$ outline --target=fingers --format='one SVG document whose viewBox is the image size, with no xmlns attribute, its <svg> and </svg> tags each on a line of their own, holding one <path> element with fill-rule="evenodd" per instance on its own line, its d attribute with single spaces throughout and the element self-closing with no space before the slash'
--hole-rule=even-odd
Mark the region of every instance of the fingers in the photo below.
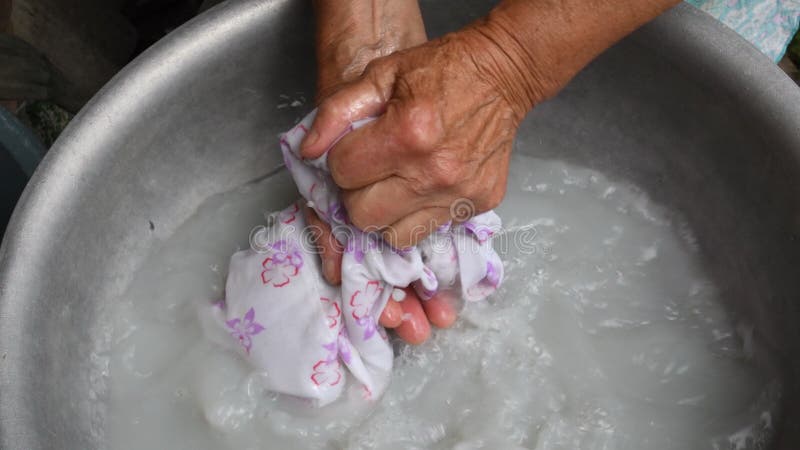
<svg viewBox="0 0 800 450">
<path fill-rule="evenodd" d="M 308 133 L 301 144 L 301 157 L 308 159 L 314 159 L 320 156 L 337 141 L 340 137 L 351 129 L 352 123 L 358 120 L 379 115 L 385 108 L 387 102 L 391 95 L 394 78 L 394 67 L 389 63 L 371 64 L 362 78 L 345 86 L 333 94 L 321 103 L 314 121 Z"/>
<path fill-rule="evenodd" d="M 439 195 L 434 195 L 426 197 L 421 196 L 410 187 L 408 181 L 399 177 L 393 176 L 384 180 L 360 189 L 343 192 L 343 201 L 352 223 L 362 230 L 371 230 L 378 229 L 388 226 L 413 213 L 428 206 L 427 202 L 435 202 Z"/>
<path fill-rule="evenodd" d="M 406 293 L 405 299 L 399 303 L 402 310 L 402 321 L 400 325 L 395 328 L 396 332 L 400 338 L 413 345 L 417 345 L 422 343 L 429 338 L 431 331 L 429 322 L 417 296 L 410 288 L 403 289 Z"/>
<path fill-rule="evenodd" d="M 332 176 L 337 185 L 345 189 L 355 189 L 363 187 L 412 168 L 419 169 L 411 172 L 422 174 L 426 173 L 424 169 L 431 163 L 430 158 L 445 134 L 441 122 L 441 115 L 430 102 L 417 99 L 412 102 L 395 91 L 392 101 L 388 104 L 385 112 L 376 120 L 342 137 L 331 151 L 328 161 Z M 450 179 L 457 175 L 450 170 L 444 178 Z M 434 185 L 440 180 L 430 180 Z"/>
<path fill-rule="evenodd" d="M 379 319 L 380 325 L 386 328 L 396 328 L 401 324 L 402 320 L 403 312 L 399 302 L 389 299 Z"/>
<path fill-rule="evenodd" d="M 441 291 L 436 293 L 433 297 L 428 300 L 421 302 L 426 315 L 431 324 L 439 328 L 449 328 L 454 324 L 457 318 L 456 305 L 456 300 L 453 293 L 448 291 Z"/>
<path fill-rule="evenodd" d="M 446 223 L 450 218 L 450 209 L 442 207 L 430 207 L 411 213 L 390 226 L 382 232 L 382 238 L 393 247 L 401 249 L 415 245 L 420 241 L 432 233 L 439 226 Z"/>
<path fill-rule="evenodd" d="M 337 239 L 333 236 L 330 226 L 318 217 L 314 210 L 304 205 L 303 209 L 308 227 L 310 233 L 314 244 L 321 257 L 323 275 L 330 284 L 337 285 L 341 284 L 341 273 L 342 257 L 344 249 Z"/>
<path fill-rule="evenodd" d="M 430 324 L 442 328 L 447 328 L 453 325 L 457 317 L 454 297 L 451 292 L 440 292 L 428 301 L 421 301 L 413 290 L 409 288 L 402 289 L 405 295 L 404 299 L 400 302 L 390 299 L 381 317 L 381 325 L 391 329 L 396 320 L 394 317 L 399 307 L 401 314 L 401 323 L 395 327 L 399 337 L 409 343 L 415 345 L 421 344 L 431 336 Z"/>
<path fill-rule="evenodd" d="M 399 166 L 399 160 L 404 153 L 402 145 L 396 137 L 398 132 L 392 127 L 392 112 L 388 111 L 375 121 L 349 133 L 339 140 L 329 154 L 328 161 L 330 172 L 337 185 L 344 189 L 357 189 L 385 179 L 394 174 Z"/>
</svg>

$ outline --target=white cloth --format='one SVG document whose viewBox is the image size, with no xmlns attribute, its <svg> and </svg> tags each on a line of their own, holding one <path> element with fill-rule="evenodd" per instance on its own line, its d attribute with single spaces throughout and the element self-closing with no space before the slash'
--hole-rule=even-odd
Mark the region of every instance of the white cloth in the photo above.
<svg viewBox="0 0 800 450">
<path fill-rule="evenodd" d="M 303 161 L 299 156 L 299 146 L 314 118 L 313 112 L 280 139 L 284 160 L 302 196 L 321 218 L 331 225 L 335 236 L 344 246 L 341 287 L 333 287 L 323 280 L 318 259 L 307 237 L 303 215 L 297 203 L 280 212 L 272 226 L 258 238 L 263 242 L 254 249 L 237 252 L 231 259 L 224 300 L 207 310 L 216 340 L 236 348 L 261 375 L 267 390 L 311 400 L 316 406 L 323 406 L 340 397 L 345 386 L 346 368 L 357 382 L 350 384 L 350 389 L 368 399 L 378 398 L 388 385 L 394 356 L 384 329 L 378 325 L 380 315 L 395 287 L 413 286 L 423 300 L 430 299 L 439 289 L 458 290 L 466 301 L 480 300 L 493 292 L 502 280 L 503 266 L 491 243 L 492 235 L 500 229 L 501 221 L 493 211 L 481 214 L 461 224 L 443 226 L 416 247 L 401 251 L 388 246 L 377 234 L 365 233 L 350 224 L 340 198 L 340 193 L 327 170 L 327 153 L 314 161 Z M 351 130 L 363 125 L 370 120 L 354 123 Z"/>
</svg>

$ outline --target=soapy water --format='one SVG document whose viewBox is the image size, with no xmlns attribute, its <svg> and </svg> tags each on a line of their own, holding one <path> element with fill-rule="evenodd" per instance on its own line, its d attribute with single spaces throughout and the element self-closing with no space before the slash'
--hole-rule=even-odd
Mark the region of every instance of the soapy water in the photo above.
<svg viewBox="0 0 800 450">
<path fill-rule="evenodd" d="M 390 388 L 381 400 L 358 407 L 340 402 L 319 410 L 294 407 L 261 387 L 258 376 L 238 356 L 205 340 L 196 314 L 199 307 L 222 297 L 229 256 L 248 245 L 249 231 L 294 199 L 291 181 L 285 172 L 208 199 L 176 233 L 155 250 L 113 312 L 108 421 L 110 448 L 230 449 L 423 449 L 763 449 L 774 430 L 780 386 L 775 376 L 752 361 L 712 282 L 702 270 L 695 241 L 684 222 L 651 202 L 639 190 L 586 169 L 517 155 L 511 166 L 508 194 L 498 211 L 509 236 L 535 229 L 533 246 L 503 248 L 506 279 L 500 290 L 484 302 L 466 304 L 454 329 L 436 331 L 428 342 L 415 348 L 395 340 L 396 361 Z"/>
</svg>

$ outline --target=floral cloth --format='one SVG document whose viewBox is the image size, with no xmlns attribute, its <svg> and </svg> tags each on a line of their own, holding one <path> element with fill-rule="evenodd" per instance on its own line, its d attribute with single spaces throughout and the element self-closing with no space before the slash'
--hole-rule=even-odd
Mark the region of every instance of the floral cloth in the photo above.
<svg viewBox="0 0 800 450">
<path fill-rule="evenodd" d="M 239 351 L 260 374 L 266 389 L 309 400 L 321 407 L 339 398 L 347 388 L 348 395 L 369 399 L 376 398 L 387 388 L 393 361 L 393 353 L 384 329 L 378 325 L 380 315 L 395 287 L 413 286 L 424 301 L 441 289 L 458 291 L 466 301 L 481 300 L 493 292 L 502 281 L 503 265 L 492 247 L 492 238 L 502 225 L 494 211 L 480 214 L 460 224 L 443 226 L 416 247 L 400 250 L 388 246 L 378 235 L 363 232 L 350 224 L 337 187 L 327 171 L 326 155 L 314 161 L 302 161 L 297 150 L 315 116 L 313 112 L 280 139 L 284 160 L 303 198 L 332 228 L 336 237 L 344 246 L 341 287 L 330 286 L 322 277 L 318 255 L 312 252 L 303 215 L 296 202 L 276 215 L 273 225 L 258 236 L 261 242 L 255 248 L 235 253 L 231 258 L 224 300 L 204 310 L 204 322 L 210 338 Z M 353 124 L 351 130 L 365 124 L 368 120 Z M 347 372 L 353 375 L 353 382 L 347 383 Z"/>
<path fill-rule="evenodd" d="M 687 0 L 687 2 L 703 10 L 727 25 L 755 46 L 762 52 L 777 62 L 781 60 L 789 43 L 800 25 L 800 0 Z"/>
</svg>

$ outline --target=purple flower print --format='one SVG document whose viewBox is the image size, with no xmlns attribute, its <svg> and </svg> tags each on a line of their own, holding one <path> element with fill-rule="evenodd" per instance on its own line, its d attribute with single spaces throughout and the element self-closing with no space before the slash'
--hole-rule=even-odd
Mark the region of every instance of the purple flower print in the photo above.
<svg viewBox="0 0 800 450">
<path fill-rule="evenodd" d="M 262 263 L 263 270 L 261 276 L 263 284 L 271 283 L 275 287 L 282 287 L 289 284 L 291 278 L 298 274 L 303 265 L 303 261 L 302 254 L 292 243 L 285 240 L 280 240 L 272 244 L 272 250 L 270 256 L 264 259 Z"/>
<path fill-rule="evenodd" d="M 470 231 L 476 237 L 481 244 L 493 236 L 494 232 L 491 228 L 483 224 L 472 222 L 474 221 L 466 221 L 463 225 L 466 229 Z"/>
<path fill-rule="evenodd" d="M 345 252 L 350 253 L 354 255 L 354 259 L 359 263 L 363 263 L 364 259 L 364 253 L 362 249 L 356 244 L 356 239 L 351 238 L 348 242 L 346 247 Z"/>
<path fill-rule="evenodd" d="M 423 272 L 424 280 L 422 279 L 415 282 L 414 286 L 415 290 L 422 300 L 428 300 L 434 296 L 438 289 L 438 281 L 434 273 L 427 267 L 423 267 Z"/>
<path fill-rule="evenodd" d="M 400 248 L 390 247 L 390 250 L 394 253 L 398 254 L 399 256 L 404 257 L 408 256 L 412 251 L 414 247 Z"/>
<path fill-rule="evenodd" d="M 452 224 L 452 220 L 450 220 L 444 224 L 437 227 L 437 232 L 439 232 L 441 233 L 450 231 Z"/>
<path fill-rule="evenodd" d="M 347 223 L 347 216 L 346 211 L 341 203 L 337 202 L 331 202 L 328 207 L 327 214 L 328 218 L 332 221 L 340 223 Z"/>
<path fill-rule="evenodd" d="M 486 281 L 494 287 L 497 287 L 500 281 L 500 275 L 497 270 L 495 266 L 491 261 L 487 261 Z"/>
<path fill-rule="evenodd" d="M 427 288 L 422 285 L 422 291 L 423 292 L 419 293 L 422 298 L 422 300 L 428 300 L 432 298 L 432 297 L 436 295 L 437 291 L 433 290 Z"/>
<path fill-rule="evenodd" d="M 328 355 L 324 361 L 329 362 L 336 360 L 338 353 L 338 341 L 334 341 L 329 343 L 321 345 L 323 348 L 328 351 Z"/>
<path fill-rule="evenodd" d="M 337 338 L 338 350 L 340 355 L 342 359 L 346 364 L 350 364 L 352 358 L 350 345 L 349 336 L 346 329 L 342 328 Z"/>
<path fill-rule="evenodd" d="M 376 324 L 374 320 L 371 316 L 366 316 L 359 319 L 355 322 L 360 326 L 364 327 L 364 332 L 363 339 L 367 340 L 373 337 L 377 330 Z"/>
<path fill-rule="evenodd" d="M 350 253 L 354 255 L 354 259 L 359 263 L 363 263 L 365 256 L 365 252 L 363 248 L 363 241 L 359 243 L 359 240 L 364 239 L 364 235 L 356 235 L 349 240 L 345 249 L 345 253 Z M 373 250 L 379 246 L 376 241 L 372 239 L 369 239 L 366 244 L 367 251 Z"/>
<path fill-rule="evenodd" d="M 251 307 L 244 316 L 243 318 L 236 318 L 226 321 L 226 324 L 230 331 L 231 336 L 238 340 L 245 350 L 249 355 L 252 344 L 252 338 L 265 329 L 262 325 L 255 321 L 255 310 Z"/>
<path fill-rule="evenodd" d="M 434 273 L 427 267 L 423 267 L 423 272 L 427 280 L 431 283 L 437 283 L 437 279 Z"/>
</svg>

